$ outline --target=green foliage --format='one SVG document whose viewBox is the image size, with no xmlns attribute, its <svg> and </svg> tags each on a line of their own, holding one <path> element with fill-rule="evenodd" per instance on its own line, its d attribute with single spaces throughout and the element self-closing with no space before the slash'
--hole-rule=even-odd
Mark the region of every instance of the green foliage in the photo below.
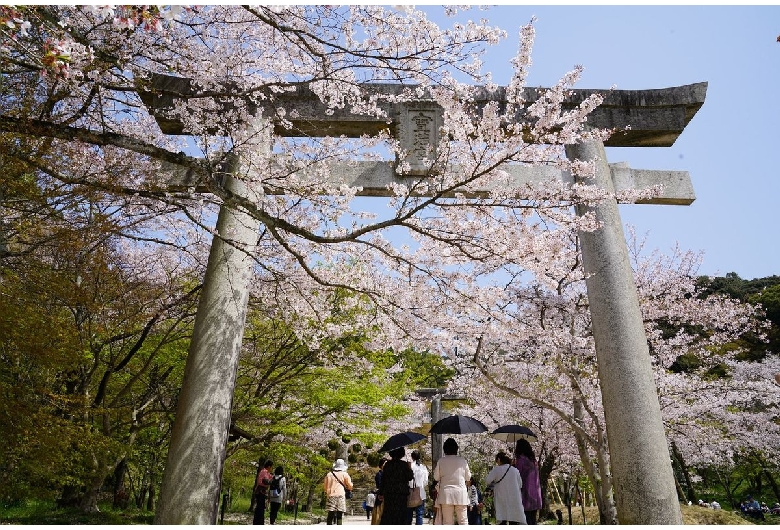
<svg viewBox="0 0 780 530">
<path fill-rule="evenodd" d="M 153 282 L 126 265 L 125 255 L 118 251 L 119 233 L 125 229 L 122 209 L 107 208 L 95 194 L 79 195 L 77 188 L 67 188 L 54 195 L 47 191 L 44 177 L 27 178 L 12 171 L 4 175 L 7 194 L 0 193 L 0 210 L 5 216 L 0 273 L 0 433 L 5 448 L 0 455 L 0 497 L 6 502 L 20 502 L 26 498 L 55 499 L 68 492 L 68 502 L 78 502 L 80 494 L 94 494 L 121 460 L 128 458 L 134 476 L 156 476 L 159 458 L 146 458 L 156 469 L 143 469 L 147 462 L 134 462 L 134 457 L 152 452 L 164 454 L 167 429 L 159 427 L 169 422 L 184 365 L 187 327 L 194 302 L 184 276 L 171 276 L 168 284 Z M 135 452 L 133 442 L 149 444 Z M 162 309 L 160 300 L 176 300 Z M 147 428 L 156 433 L 145 437 Z"/>
<path fill-rule="evenodd" d="M 412 349 L 407 349 L 399 354 L 399 360 L 404 368 L 404 371 L 400 377 L 406 378 L 408 386 L 416 388 L 441 388 L 446 386 L 449 381 L 455 374 L 455 370 L 446 366 L 440 356 L 426 351 L 419 351 Z"/>
<path fill-rule="evenodd" d="M 773 276 L 772 278 L 778 278 L 778 282 L 772 285 L 766 286 L 761 292 L 749 296 L 748 301 L 752 303 L 759 303 L 765 309 L 767 318 L 777 325 L 780 325 L 780 277 Z"/>
<path fill-rule="evenodd" d="M 766 288 L 780 285 L 780 276 L 773 275 L 773 276 L 748 280 L 741 279 L 737 273 L 727 273 L 725 277 L 714 277 L 702 276 L 697 279 L 697 286 L 701 288 L 701 296 L 704 298 L 713 294 L 723 294 L 741 301 L 747 302 L 751 296 L 758 295 Z"/>
<path fill-rule="evenodd" d="M 110 503 L 102 503 L 99 507 L 100 511 L 96 513 L 85 514 L 73 508 L 59 508 L 53 502 L 36 500 L 19 503 L 13 506 L 0 506 L 0 523 L 15 525 L 73 525 L 80 524 L 103 525 L 153 524 L 153 514 L 133 509 L 119 510 L 113 509 Z"/>
<path fill-rule="evenodd" d="M 719 363 L 714 365 L 707 369 L 703 377 L 706 380 L 712 380 L 721 379 L 725 378 L 729 376 L 729 369 L 727 365 L 723 363 Z"/>
<path fill-rule="evenodd" d="M 774 275 L 769 277 L 746 280 L 742 279 L 735 273 L 730 273 L 723 277 L 712 278 L 705 276 L 698 278 L 697 285 L 702 288 L 701 296 L 705 297 L 714 294 L 723 294 L 747 303 L 760 304 L 765 311 L 767 319 L 771 322 L 772 326 L 767 334 L 768 344 L 753 335 L 746 335 L 743 339 L 747 347 L 746 352 L 741 355 L 740 360 L 761 361 L 770 352 L 780 355 L 780 276 Z"/>
<path fill-rule="evenodd" d="M 247 463 L 269 457 L 289 470 L 287 476 L 302 488 L 317 487 L 340 447 L 345 446 L 350 464 L 364 463 L 376 467 L 379 456 L 372 450 L 388 436 L 380 428 L 388 419 L 404 417 L 409 412 L 402 399 L 421 386 L 444 386 L 453 373 L 438 356 L 410 349 L 399 353 L 390 349 L 374 350 L 367 347 L 370 331 L 351 325 L 359 311 L 366 311 L 367 305 L 350 304 L 352 295 L 338 290 L 331 299 L 333 306 L 328 322 L 348 331 L 339 336 L 320 338 L 317 348 L 309 347 L 287 322 L 268 317 L 258 310 L 252 310 L 249 315 L 234 399 L 233 421 L 252 434 L 252 438 L 233 445 L 227 450 L 230 456 L 226 465 L 226 476 L 236 469 L 236 485 L 243 479 Z M 307 441 L 310 432 L 326 432 L 331 438 L 312 447 Z M 258 459 L 258 448 L 264 456 Z"/>
<path fill-rule="evenodd" d="M 760 362 L 768 355 L 780 353 L 780 275 L 743 281 L 736 273 L 730 273 L 723 277 L 698 277 L 697 284 L 702 298 L 714 295 L 724 295 L 745 303 L 758 304 L 764 309 L 771 326 L 767 333 L 767 341 L 753 332 L 744 333 L 739 339 L 708 350 L 715 355 L 723 355 L 736 351 L 735 359 L 739 361 Z M 671 338 L 681 331 L 694 335 L 699 334 L 703 335 L 706 331 L 689 326 L 684 323 L 656 322 L 664 338 Z M 669 369 L 676 373 L 697 371 L 702 365 L 701 360 L 692 353 L 687 353 L 678 357 Z M 728 377 L 728 371 L 724 365 L 716 365 L 708 369 L 705 377 L 711 378 Z"/>
<path fill-rule="evenodd" d="M 687 353 L 677 357 L 674 363 L 668 368 L 675 373 L 690 373 L 701 367 L 702 363 L 698 356 L 692 353 Z"/>
</svg>

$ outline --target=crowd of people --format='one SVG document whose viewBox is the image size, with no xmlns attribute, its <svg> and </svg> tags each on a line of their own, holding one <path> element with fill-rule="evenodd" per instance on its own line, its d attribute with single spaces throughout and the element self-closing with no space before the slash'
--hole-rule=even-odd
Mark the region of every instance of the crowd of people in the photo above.
<svg viewBox="0 0 780 530">
<path fill-rule="evenodd" d="M 770 508 L 766 503 L 760 502 L 749 495 L 748 495 L 744 501 L 740 504 L 740 509 L 743 514 L 749 517 L 764 520 L 765 518 L 765 514 L 776 515 L 780 515 L 780 503 L 776 503 Z"/>
<path fill-rule="evenodd" d="M 374 479 L 375 487 L 370 490 L 363 504 L 367 519 L 373 524 L 422 525 L 425 516 L 432 518 L 434 524 L 481 525 L 486 520 L 485 507 L 489 498 L 492 509 L 490 514 L 493 524 L 537 524 L 537 513 L 543 507 L 538 462 L 530 444 L 526 439 L 517 440 L 513 456 L 502 450 L 495 455 L 494 466 L 487 474 L 482 488 L 479 478 L 472 474 L 467 460 L 458 454 L 458 445 L 455 439 L 449 437 L 442 446 L 444 455 L 438 460 L 432 474 L 433 481 L 429 484 L 429 470 L 421 461 L 419 450 L 411 451 L 411 459 L 406 459 L 406 448 L 400 447 L 390 450 L 387 459 L 382 459 Z M 266 460 L 258 472 L 254 489 L 254 511 L 253 524 L 264 524 L 266 509 L 269 509 L 269 524 L 275 524 L 280 510 L 287 497 L 287 484 L 282 466 L 274 468 L 272 460 Z M 323 481 L 328 524 L 341 524 L 354 486 L 344 459 L 336 459 Z M 741 512 L 746 516 L 764 520 L 764 514 L 780 515 L 780 503 L 770 507 L 748 495 L 740 505 Z M 699 506 L 717 510 L 722 508 L 717 501 L 698 500 Z M 429 496 L 432 501 L 432 511 L 428 510 L 426 501 Z"/>
<path fill-rule="evenodd" d="M 373 524 L 421 525 L 426 514 L 433 519 L 434 524 L 483 524 L 483 514 L 486 498 L 491 498 L 495 524 L 536 524 L 538 511 L 542 506 L 538 464 L 531 445 L 525 440 L 517 441 L 514 456 L 500 450 L 495 456 L 494 466 L 486 476 L 484 488 L 480 488 L 480 481 L 471 472 L 467 460 L 458 454 L 458 445 L 455 439 L 449 437 L 443 444 L 443 456 L 438 460 L 432 474 L 433 481 L 429 484 L 429 470 L 421 461 L 419 451 L 412 451 L 410 460 L 406 460 L 406 450 L 403 446 L 388 451 L 389 459 L 383 459 L 374 478 L 375 486 L 368 494 L 363 504 L 367 519 Z M 266 506 L 270 507 L 269 523 L 274 524 L 281 506 L 287 496 L 287 486 L 282 467 L 276 467 L 272 473 L 273 462 L 268 459 L 258 473 L 254 489 L 255 505 L 253 524 L 264 524 Z M 354 486 L 344 459 L 337 459 L 323 481 L 328 524 L 341 524 Z M 432 513 L 427 511 L 428 496 L 432 501 Z"/>
<path fill-rule="evenodd" d="M 745 516 L 761 520 L 765 520 L 765 514 L 776 515 L 780 515 L 780 503 L 776 503 L 771 508 L 765 503 L 757 500 L 749 494 L 739 505 L 741 513 Z M 721 510 L 721 505 L 716 501 L 709 502 L 699 499 L 697 505 L 704 508 L 709 508 L 717 510 Z M 688 505 L 693 505 L 689 500 Z"/>
<path fill-rule="evenodd" d="M 494 522 L 498 524 L 536 524 L 536 515 L 542 504 L 538 465 L 532 448 L 526 440 L 517 441 L 514 457 L 501 450 L 495 457 L 495 465 L 485 478 L 485 485 L 482 489 L 479 479 L 472 474 L 467 460 L 458 454 L 458 443 L 452 438 L 448 438 L 443 445 L 444 456 L 438 460 L 432 474 L 433 480 L 426 495 L 429 475 L 428 469 L 420 460 L 419 451 L 412 451 L 411 462 L 404 461 L 405 449 L 400 447 L 389 452 L 390 459 L 382 461 L 375 477 L 376 489 L 371 491 L 365 503 L 366 515 L 374 524 L 423 524 L 423 518 L 426 512 L 426 498 L 431 496 L 433 509 L 431 514 L 434 524 L 453 524 L 466 525 L 482 524 L 486 497 L 490 497 L 492 501 Z"/>
</svg>

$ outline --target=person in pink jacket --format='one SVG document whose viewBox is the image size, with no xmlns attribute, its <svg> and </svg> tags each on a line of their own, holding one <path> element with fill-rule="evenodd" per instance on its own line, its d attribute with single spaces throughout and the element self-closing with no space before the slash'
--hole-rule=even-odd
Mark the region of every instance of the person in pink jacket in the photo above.
<svg viewBox="0 0 780 530">
<path fill-rule="evenodd" d="M 521 493 L 527 524 L 532 525 L 537 524 L 537 511 L 542 508 L 542 499 L 539 474 L 539 469 L 534 452 L 529 442 L 525 439 L 517 440 L 515 451 L 515 466 L 520 473 L 522 481 Z"/>
</svg>

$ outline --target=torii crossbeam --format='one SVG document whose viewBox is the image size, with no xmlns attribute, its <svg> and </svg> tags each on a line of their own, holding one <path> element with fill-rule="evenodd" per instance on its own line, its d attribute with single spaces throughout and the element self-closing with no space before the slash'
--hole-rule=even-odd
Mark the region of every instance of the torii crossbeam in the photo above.
<svg viewBox="0 0 780 530">
<path fill-rule="evenodd" d="M 618 518 L 621 524 L 682 524 L 681 517 L 638 299 L 617 204 L 613 198 L 592 207 L 576 207 L 579 215 L 591 210 L 602 225 L 596 232 L 582 232 L 580 236 L 607 429 Z M 236 368 L 242 337 L 252 262 L 216 237 L 212 246 L 182 386 L 156 521 L 160 523 L 215 523 Z M 650 90 L 611 91 L 587 119 L 592 127 L 622 130 L 603 143 L 594 141 L 566 147 L 567 157 L 596 163 L 595 184 L 609 191 L 664 185 L 664 193 L 648 203 L 690 204 L 695 198 L 687 172 L 635 170 L 624 164 L 608 164 L 604 146 L 651 147 L 671 146 L 705 101 L 706 82 L 678 87 Z M 290 129 L 276 126 L 277 134 L 291 136 L 357 135 L 388 129 L 388 120 L 354 114 L 344 110 L 328 115 L 313 93 L 303 87 L 282 97 L 297 110 Z M 170 112 L 177 101 L 214 96 L 198 90 L 188 79 L 156 75 L 138 91 L 165 134 L 187 134 L 183 124 Z M 428 102 L 385 105 L 391 131 L 414 153 L 415 142 L 429 133 L 424 123 L 436 124 L 438 110 Z M 387 195 L 387 184 L 398 179 L 391 163 L 365 163 L 346 166 L 339 172 L 345 184 L 363 186 L 363 195 Z M 238 245 L 254 245 L 259 223 L 244 212 L 223 206 L 217 224 L 218 233 L 231 233 Z M 554 169 L 516 168 L 513 175 L 517 182 L 538 182 L 546 179 L 571 178 Z M 172 171 L 170 185 L 198 189 L 202 175 Z M 475 102 L 505 101 L 504 90 L 483 91 Z M 574 107 L 595 90 L 573 90 L 565 103 Z M 390 94 L 405 88 L 400 85 L 369 85 L 366 89 Z M 213 499 L 213 510 L 202 510 L 193 491 Z M 530 104 L 539 92 L 526 88 L 525 98 Z M 227 186 L 240 193 L 236 179 L 228 179 Z M 474 197 L 491 190 L 475 190 Z M 414 171 L 418 160 L 409 160 Z"/>
</svg>

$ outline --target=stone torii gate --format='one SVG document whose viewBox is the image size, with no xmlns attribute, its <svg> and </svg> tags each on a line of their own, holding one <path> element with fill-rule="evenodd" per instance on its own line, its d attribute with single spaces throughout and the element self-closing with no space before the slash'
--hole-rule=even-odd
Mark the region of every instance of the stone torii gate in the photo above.
<svg viewBox="0 0 780 530">
<path fill-rule="evenodd" d="M 613 198 L 591 207 L 577 206 L 577 214 L 593 212 L 602 226 L 596 232 L 581 232 L 580 237 L 606 423 L 617 511 L 620 524 L 682 524 L 682 519 L 637 295 L 617 203 Z M 210 253 L 179 401 L 155 522 L 165 524 L 214 524 L 217 518 L 219 494 L 238 356 L 242 340 L 252 260 L 220 238 L 215 236 Z M 704 102 L 707 83 L 662 89 L 609 92 L 603 103 L 589 115 L 588 122 L 592 127 L 622 130 L 604 143 L 592 141 L 566 147 L 567 158 L 595 162 L 596 176 L 588 182 L 610 191 L 662 184 L 665 192 L 647 203 L 688 205 L 695 199 L 688 172 L 639 170 L 607 162 L 605 146 L 650 147 L 671 146 Z M 340 110 L 328 116 L 321 102 L 303 87 L 282 97 L 297 110 L 289 130 L 277 125 L 276 133 L 287 136 L 357 135 L 388 129 L 388 121 Z M 409 152 L 413 174 L 423 174 L 420 153 L 428 142 L 435 145 L 440 112 L 434 103 L 425 100 L 403 104 L 385 104 L 392 130 Z M 182 123 L 170 112 L 176 101 L 205 97 L 187 79 L 156 75 L 139 94 L 165 134 L 186 134 Z M 365 162 L 342 167 L 344 184 L 364 186 L 362 195 L 385 196 L 390 182 L 404 182 L 404 177 L 396 176 L 393 162 Z M 240 208 L 221 207 L 217 223 L 218 234 L 230 234 L 239 247 L 255 245 L 260 223 Z M 509 167 L 515 183 L 542 181 L 546 179 L 572 179 L 554 168 Z M 171 185 L 198 190 L 202 175 L 172 171 Z M 234 193 L 246 194 L 240 182 L 229 175 L 239 170 L 235 162 L 226 171 L 225 187 Z M 477 97 L 477 104 L 505 100 L 503 89 Z M 574 90 L 566 103 L 575 106 L 595 90 Z M 400 85 L 371 85 L 370 90 L 396 94 Z M 525 101 L 534 101 L 537 91 L 526 88 Z M 488 191 L 474 191 L 474 198 Z"/>
</svg>

